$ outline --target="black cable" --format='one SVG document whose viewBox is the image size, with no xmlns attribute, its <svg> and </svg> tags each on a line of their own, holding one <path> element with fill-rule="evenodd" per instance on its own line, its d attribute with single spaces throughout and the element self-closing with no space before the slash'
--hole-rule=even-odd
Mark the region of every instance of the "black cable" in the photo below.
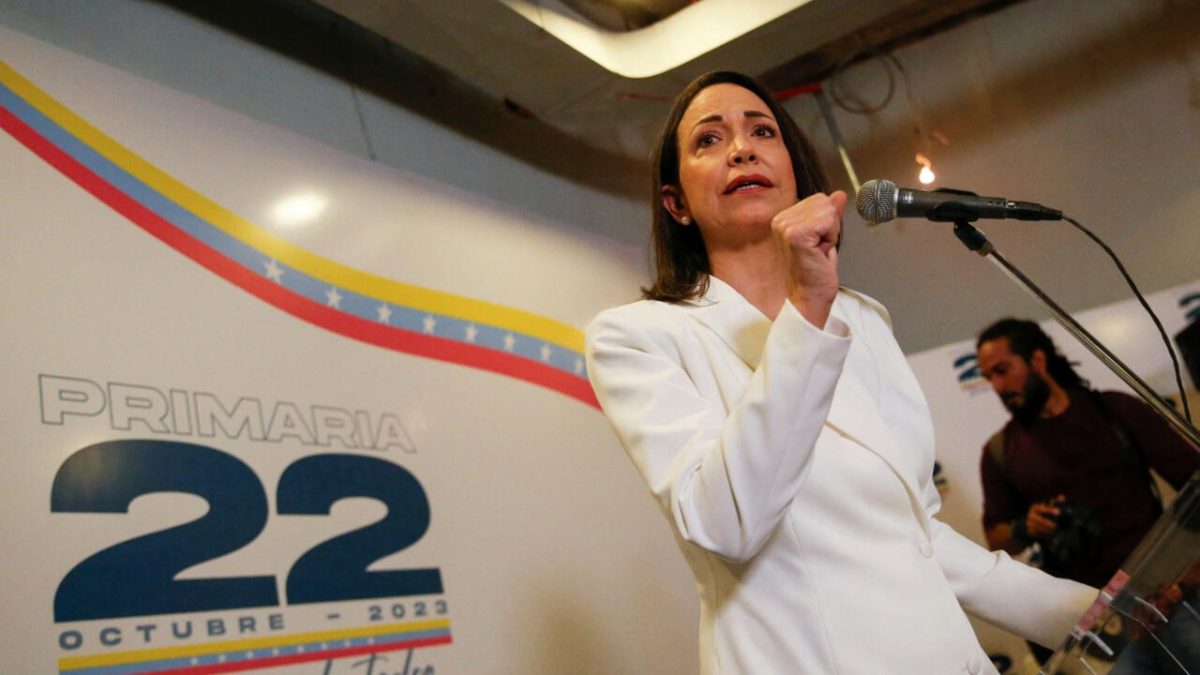
<svg viewBox="0 0 1200 675">
<path fill-rule="evenodd" d="M 860 56 L 862 52 L 852 53 L 843 58 L 838 62 L 828 80 L 829 85 L 826 89 L 830 95 L 830 99 L 840 108 L 852 114 L 869 115 L 880 111 L 888 105 L 894 96 L 896 88 L 896 78 L 887 61 L 896 62 L 890 54 L 880 55 L 868 46 L 865 51 L 870 54 L 870 59 L 881 63 L 887 76 L 887 90 L 882 100 L 876 104 L 864 103 L 860 105 L 851 103 L 843 97 L 840 88 L 839 78 L 847 67 Z"/>
<path fill-rule="evenodd" d="M 1185 416 L 1188 422 L 1193 423 L 1189 404 L 1184 390 L 1179 363 L 1172 345 L 1161 322 L 1142 295 L 1135 283 L 1114 251 L 1096 235 L 1072 218 L 1063 215 L 1063 219 L 1070 223 L 1098 244 L 1111 258 L 1133 292 L 1138 301 L 1150 316 L 1165 344 L 1173 365 L 1174 374 Z"/>
</svg>

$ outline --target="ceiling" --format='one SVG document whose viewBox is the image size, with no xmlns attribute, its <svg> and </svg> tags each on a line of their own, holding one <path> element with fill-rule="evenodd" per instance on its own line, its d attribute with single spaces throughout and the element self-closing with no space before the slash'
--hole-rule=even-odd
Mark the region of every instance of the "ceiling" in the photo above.
<svg viewBox="0 0 1200 675">
<path fill-rule="evenodd" d="M 846 65 L 918 40 L 1020 0 L 682 0 L 567 0 L 570 6 L 550 0 L 260 0 L 160 0 L 303 61 L 549 172 L 610 192 L 639 196 L 644 188 L 645 162 L 673 95 L 695 76 L 712 69 L 734 69 L 759 77 L 775 92 L 828 79 Z M 662 18 L 638 29 L 612 31 L 612 4 L 636 4 Z"/>
</svg>

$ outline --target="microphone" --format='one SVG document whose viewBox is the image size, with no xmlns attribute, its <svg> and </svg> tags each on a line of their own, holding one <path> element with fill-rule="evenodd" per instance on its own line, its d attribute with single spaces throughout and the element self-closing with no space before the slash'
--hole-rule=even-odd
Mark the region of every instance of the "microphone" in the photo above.
<svg viewBox="0 0 1200 675">
<path fill-rule="evenodd" d="M 981 197 L 971 192 L 948 189 L 925 191 L 897 187 L 895 183 L 887 180 L 868 180 L 860 187 L 856 199 L 856 210 L 871 226 L 900 217 L 924 218 L 936 222 L 969 222 L 979 219 L 1062 220 L 1062 212 L 1035 203 L 1014 201 L 996 197 Z"/>
</svg>

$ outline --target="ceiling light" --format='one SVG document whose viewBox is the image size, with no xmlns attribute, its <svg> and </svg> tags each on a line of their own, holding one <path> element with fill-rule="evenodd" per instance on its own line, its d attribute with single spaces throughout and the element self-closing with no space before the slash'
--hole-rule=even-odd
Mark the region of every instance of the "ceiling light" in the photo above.
<svg viewBox="0 0 1200 675">
<path fill-rule="evenodd" d="M 918 180 L 921 184 L 926 185 L 932 184 L 936 180 L 936 176 L 932 170 L 932 163 L 926 156 L 921 153 L 917 153 L 915 157 L 915 161 L 922 166 L 918 174 Z"/>
</svg>

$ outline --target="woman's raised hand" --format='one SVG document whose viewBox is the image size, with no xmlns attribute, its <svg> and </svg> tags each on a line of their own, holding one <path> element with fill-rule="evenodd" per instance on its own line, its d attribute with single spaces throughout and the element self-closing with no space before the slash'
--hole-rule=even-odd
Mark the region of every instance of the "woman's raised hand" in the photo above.
<svg viewBox="0 0 1200 675">
<path fill-rule="evenodd" d="M 838 291 L 839 283 L 837 271 L 838 253 L 836 245 L 839 240 L 843 213 L 849 198 L 844 191 L 836 191 L 831 194 L 816 193 L 777 214 L 771 222 L 776 241 L 780 244 L 787 269 L 789 299 L 800 313 L 815 326 L 823 328 Z"/>
</svg>

